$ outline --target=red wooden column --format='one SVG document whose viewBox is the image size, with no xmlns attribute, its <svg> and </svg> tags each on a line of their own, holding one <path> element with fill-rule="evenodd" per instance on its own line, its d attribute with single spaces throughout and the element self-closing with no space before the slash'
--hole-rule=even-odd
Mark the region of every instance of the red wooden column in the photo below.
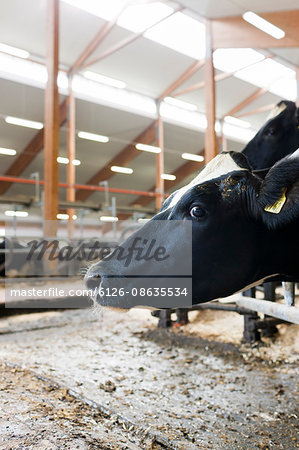
<svg viewBox="0 0 299 450">
<path fill-rule="evenodd" d="M 164 172 L 164 134 L 163 123 L 162 119 L 159 114 L 157 125 L 157 129 L 156 127 L 157 135 L 157 140 L 156 138 L 157 145 L 162 151 L 156 155 L 156 192 L 160 194 L 156 198 L 156 209 L 160 210 L 164 199 L 164 179 L 162 179 L 162 175 Z M 158 107 L 159 109 L 159 104 Z"/>
<path fill-rule="evenodd" d="M 76 167 L 72 162 L 76 157 L 76 118 L 75 99 L 72 87 L 72 75 L 70 75 L 69 80 L 69 86 L 68 109 L 68 118 L 67 141 L 67 156 L 69 160 L 67 167 L 67 182 L 69 186 L 67 189 L 66 196 L 67 201 L 71 202 L 75 202 L 76 191 L 74 187 L 76 179 L 75 180 L 76 172 Z M 73 208 L 66 210 L 69 216 L 68 223 L 68 236 L 72 239 L 74 232 L 74 225 L 73 216 L 75 212 Z"/>
<path fill-rule="evenodd" d="M 207 122 L 207 128 L 205 136 L 205 162 L 206 164 L 218 154 L 218 144 L 215 129 L 216 110 L 215 89 L 215 76 L 214 72 L 213 59 L 213 44 L 211 23 L 208 19 L 206 22 L 206 61 L 204 71 L 205 69 L 205 102 Z"/>
<path fill-rule="evenodd" d="M 59 0 L 47 0 L 47 57 L 46 62 L 48 75 L 48 79 L 45 94 L 45 109 L 44 142 L 44 178 L 45 182 L 44 187 L 44 235 L 48 237 L 54 237 L 57 233 L 57 229 L 58 195 L 58 164 L 57 160 L 59 147 L 59 98 L 57 82 L 59 53 Z"/>
</svg>

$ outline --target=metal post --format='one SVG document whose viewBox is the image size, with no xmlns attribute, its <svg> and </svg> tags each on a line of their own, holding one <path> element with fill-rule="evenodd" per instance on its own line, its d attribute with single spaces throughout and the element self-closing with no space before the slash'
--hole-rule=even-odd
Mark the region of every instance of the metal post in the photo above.
<svg viewBox="0 0 299 450">
<path fill-rule="evenodd" d="M 252 314 L 245 314 L 244 317 L 244 322 L 243 341 L 253 343 L 253 342 L 260 341 L 260 333 L 257 329 L 257 325 L 258 315 L 256 312 L 252 312 Z M 256 288 L 254 287 L 247 290 L 243 293 L 243 296 L 248 297 L 255 297 L 256 292 Z"/>
</svg>

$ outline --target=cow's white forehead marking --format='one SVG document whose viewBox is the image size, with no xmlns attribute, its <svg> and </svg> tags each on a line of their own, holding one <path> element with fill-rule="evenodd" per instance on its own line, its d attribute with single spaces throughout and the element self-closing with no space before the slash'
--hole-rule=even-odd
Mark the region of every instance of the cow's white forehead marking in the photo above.
<svg viewBox="0 0 299 450">
<path fill-rule="evenodd" d="M 273 108 L 270 112 L 267 118 L 267 121 L 274 118 L 274 117 L 278 116 L 281 112 L 285 110 L 287 106 L 285 103 L 282 103 L 282 104 L 278 106 L 278 105 Z"/>
<path fill-rule="evenodd" d="M 207 165 L 189 184 L 176 191 L 170 203 L 166 209 L 173 207 L 182 197 L 186 192 L 196 185 L 201 184 L 210 180 L 218 177 L 230 172 L 237 170 L 247 170 L 237 165 L 229 153 L 224 153 L 217 156 L 211 161 Z"/>
</svg>

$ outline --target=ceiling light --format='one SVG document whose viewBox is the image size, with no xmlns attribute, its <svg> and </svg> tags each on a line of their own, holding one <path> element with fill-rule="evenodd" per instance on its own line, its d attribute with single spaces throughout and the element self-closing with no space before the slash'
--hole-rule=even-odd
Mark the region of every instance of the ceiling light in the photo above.
<svg viewBox="0 0 299 450">
<path fill-rule="evenodd" d="M 69 219 L 69 215 L 67 214 L 60 213 L 56 215 L 57 219 L 61 220 L 65 220 Z"/>
<path fill-rule="evenodd" d="M 129 5 L 122 13 L 116 24 L 124 28 L 133 32 L 138 33 L 142 32 L 154 25 L 168 16 L 175 10 L 161 2 L 156 1 L 151 3 L 145 4 L 137 4 Z"/>
<path fill-rule="evenodd" d="M 177 99 L 170 97 L 165 97 L 163 100 L 167 103 L 174 106 L 185 109 L 191 111 L 195 111 L 197 110 L 197 106 L 191 103 L 187 102 Z"/>
<path fill-rule="evenodd" d="M 184 124 L 197 130 L 203 130 L 207 128 L 207 120 L 205 114 L 196 111 L 190 111 L 170 105 L 164 102 L 162 102 L 160 106 L 160 113 L 161 117 L 168 121 L 175 124 Z"/>
<path fill-rule="evenodd" d="M 139 218 L 137 219 L 138 223 L 146 223 L 150 220 L 152 219 L 146 218 Z"/>
<path fill-rule="evenodd" d="M 189 153 L 184 153 L 180 156 L 184 159 L 197 162 L 201 162 L 204 161 L 204 157 L 202 155 L 198 155 Z"/>
<path fill-rule="evenodd" d="M 277 39 L 281 39 L 285 37 L 285 32 L 271 23 L 261 17 L 253 12 L 249 11 L 247 11 L 242 16 L 244 20 L 269 35 Z"/>
<path fill-rule="evenodd" d="M 84 139 L 93 141 L 98 142 L 105 143 L 109 142 L 109 138 L 106 136 L 92 133 L 81 131 L 78 132 L 78 137 Z"/>
<path fill-rule="evenodd" d="M 243 143 L 247 143 L 253 138 L 256 133 L 256 131 L 249 129 L 242 128 L 238 126 L 238 127 L 234 125 L 228 123 L 224 123 L 223 126 L 223 133 L 227 138 L 232 139 L 235 141 Z"/>
<path fill-rule="evenodd" d="M 176 178 L 176 176 L 171 174 L 167 174 L 163 173 L 161 176 L 161 178 L 165 180 L 174 181 Z"/>
<path fill-rule="evenodd" d="M 15 117 L 8 116 L 4 119 L 6 123 L 34 129 L 38 129 L 39 130 L 43 128 L 44 127 L 43 123 L 29 120 L 27 120 Z"/>
<path fill-rule="evenodd" d="M 122 89 L 126 87 L 126 83 L 122 81 L 112 78 L 93 72 L 89 71 L 85 71 L 83 74 L 84 77 L 90 80 L 94 81 L 111 86 Z"/>
<path fill-rule="evenodd" d="M 6 155 L 13 156 L 17 154 L 16 150 L 12 149 L 4 148 L 0 147 L 0 154 L 2 155 Z"/>
<path fill-rule="evenodd" d="M 118 166 L 111 166 L 111 171 L 119 173 L 127 174 L 131 174 L 133 173 L 133 169 L 129 168 L 122 167 Z"/>
<path fill-rule="evenodd" d="M 28 51 L 11 46 L 6 44 L 0 43 L 0 52 L 2 52 L 15 56 L 25 59 L 29 58 L 30 54 Z"/>
<path fill-rule="evenodd" d="M 116 222 L 118 221 L 118 217 L 110 216 L 101 216 L 100 219 L 100 221 L 105 222 Z"/>
<path fill-rule="evenodd" d="M 57 157 L 57 162 L 63 164 L 67 164 L 69 163 L 69 159 L 65 157 Z M 72 162 L 73 165 L 77 166 L 81 164 L 81 161 L 76 159 L 75 158 Z"/>
<path fill-rule="evenodd" d="M 28 216 L 28 212 L 24 211 L 15 211 L 9 210 L 5 211 L 5 213 L 6 216 L 17 217 L 26 217 Z"/>
<path fill-rule="evenodd" d="M 250 122 L 243 120 L 230 116 L 225 116 L 224 119 L 225 122 L 230 124 L 233 125 L 238 126 L 242 128 L 250 128 L 251 126 Z"/>
<path fill-rule="evenodd" d="M 57 162 L 63 164 L 67 164 L 69 163 L 69 159 L 65 157 L 57 157 Z"/>
<path fill-rule="evenodd" d="M 139 143 L 134 147 L 139 150 L 157 154 L 161 152 L 161 148 L 156 146 L 148 145 Z"/>
<path fill-rule="evenodd" d="M 58 213 L 56 217 L 58 218 L 56 219 L 63 220 L 68 220 L 69 218 L 69 214 L 63 213 Z M 74 215 L 72 216 L 73 220 L 75 220 L 78 218 L 76 217 L 78 216 Z"/>
</svg>

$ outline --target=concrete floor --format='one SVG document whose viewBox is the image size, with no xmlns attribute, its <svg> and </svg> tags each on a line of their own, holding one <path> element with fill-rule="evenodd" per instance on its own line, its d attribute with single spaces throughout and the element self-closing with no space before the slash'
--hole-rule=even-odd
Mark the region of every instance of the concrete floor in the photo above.
<svg viewBox="0 0 299 450">
<path fill-rule="evenodd" d="M 0 319 L 0 397 L 3 407 L 0 416 L 0 449 L 75 449 L 158 449 L 163 448 L 184 449 L 298 449 L 298 390 L 296 386 L 297 367 L 294 361 L 276 360 L 263 360 L 248 347 L 235 344 L 208 340 L 182 329 L 174 331 L 157 330 L 156 322 L 147 311 L 133 310 L 126 314 L 114 311 L 95 312 L 90 310 L 67 311 L 38 313 Z"/>
</svg>

